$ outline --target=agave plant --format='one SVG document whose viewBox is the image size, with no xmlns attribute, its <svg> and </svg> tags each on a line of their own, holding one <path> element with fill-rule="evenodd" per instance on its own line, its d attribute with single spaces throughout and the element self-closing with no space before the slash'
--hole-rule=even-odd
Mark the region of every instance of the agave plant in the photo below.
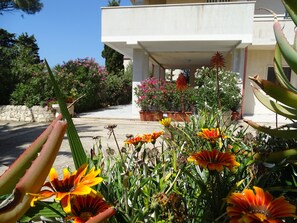
<svg viewBox="0 0 297 223">
<path fill-rule="evenodd" d="M 59 115 L 48 127 L 24 152 L 0 177 L 0 197 L 6 199 L 0 203 L 0 223 L 14 223 L 20 220 L 32 206 L 32 202 L 34 198 L 31 194 L 38 194 L 43 186 L 58 153 L 66 131 L 76 169 L 88 162 L 88 161 L 78 134 L 68 110 L 63 96 L 60 91 L 53 74 L 46 60 L 45 64 L 48 70 L 50 78 L 54 87 L 57 98 L 63 115 Z M 102 222 L 114 215 L 115 211 L 111 206 L 83 222 L 91 223 L 94 222 L 98 223 Z M 88 199 L 90 200 L 95 199 L 93 197 Z M 67 121 L 62 121 L 63 117 Z M 38 212 L 35 216 L 40 216 Z"/>
<path fill-rule="evenodd" d="M 292 85 L 287 78 L 283 69 L 282 62 L 283 57 L 295 74 L 297 74 L 297 32 L 295 32 L 295 38 L 293 46 L 289 43 L 284 34 L 281 25 L 278 20 L 276 15 L 274 13 L 274 23 L 273 27 L 276 40 L 274 59 L 274 68 L 277 79 L 280 85 L 274 83 L 270 81 L 261 79 L 258 75 L 250 78 L 255 84 L 263 90 L 261 92 L 257 87 L 253 86 L 253 92 L 257 99 L 265 106 L 272 111 L 289 119 L 294 123 L 285 125 L 286 128 L 278 128 L 272 129 L 267 127 L 261 126 L 254 122 L 246 119 L 247 123 L 258 130 L 273 136 L 286 138 L 288 139 L 297 138 L 297 123 L 295 122 L 297 119 L 297 88 Z M 297 148 L 271 154 L 265 159 L 272 161 L 280 161 L 284 159 L 297 157 Z M 297 6 L 295 1 L 291 0 L 281 0 L 295 25 L 297 26 Z"/>
</svg>

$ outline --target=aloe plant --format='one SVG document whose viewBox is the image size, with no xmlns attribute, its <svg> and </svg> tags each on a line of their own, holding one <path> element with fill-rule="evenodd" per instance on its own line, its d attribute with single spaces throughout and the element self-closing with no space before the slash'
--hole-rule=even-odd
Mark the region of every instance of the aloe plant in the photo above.
<svg viewBox="0 0 297 223">
<path fill-rule="evenodd" d="M 1 205 L 0 210 L 0 223 L 11 223 L 15 222 L 24 215 L 30 207 L 30 203 L 33 198 L 26 193 L 38 193 L 43 185 L 46 178 L 54 162 L 65 134 L 67 126 L 66 122 L 59 121 L 55 121 L 54 126 L 36 159 L 32 163 L 31 165 L 20 179 L 17 179 L 17 182 L 14 188 L 13 199 Z M 15 182 L 14 176 L 15 170 L 19 170 L 18 163 L 22 166 L 26 158 L 24 154 L 24 156 L 19 157 L 8 173 L 4 175 L 5 181 L 1 186 L 0 191 L 5 190 L 10 190 L 10 187 L 13 187 Z M 40 145 L 34 144 L 24 153 L 30 154 L 35 152 Z M 31 161 L 27 161 L 27 163 L 31 163 Z"/>
<path fill-rule="evenodd" d="M 297 138 L 297 133 L 295 121 L 297 118 L 297 88 L 292 85 L 285 75 L 282 64 L 282 58 L 284 58 L 287 63 L 296 75 L 297 71 L 297 32 L 295 32 L 295 40 L 293 46 L 289 43 L 284 34 L 276 15 L 274 15 L 274 19 L 275 19 L 273 27 L 275 36 L 277 42 L 275 47 L 274 62 L 274 68 L 277 79 L 280 85 L 274 83 L 270 81 L 261 79 L 259 76 L 249 77 L 255 84 L 263 90 L 261 92 L 257 87 L 253 86 L 253 92 L 257 99 L 265 106 L 272 111 L 287 118 L 292 120 L 293 124 L 285 125 L 290 129 L 279 129 L 281 128 L 272 129 L 267 127 L 261 126 L 254 122 L 249 120 L 245 120 L 248 124 L 258 130 L 277 137 L 281 137 L 289 139 L 292 138 Z M 297 6 L 295 1 L 291 0 L 282 0 L 282 2 L 290 16 L 293 22 L 297 25 Z M 297 149 L 291 149 L 293 150 L 279 152 L 276 154 L 271 154 L 266 160 L 272 161 L 274 162 L 283 160 L 284 158 L 295 157 Z"/>
</svg>

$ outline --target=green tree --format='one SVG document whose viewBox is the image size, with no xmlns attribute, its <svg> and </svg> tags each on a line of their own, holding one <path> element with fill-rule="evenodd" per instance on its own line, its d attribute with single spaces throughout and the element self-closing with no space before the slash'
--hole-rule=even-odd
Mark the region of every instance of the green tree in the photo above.
<svg viewBox="0 0 297 223">
<path fill-rule="evenodd" d="M 35 69 L 35 65 L 41 63 L 40 58 L 38 53 L 39 49 L 34 36 L 30 36 L 26 33 L 24 33 L 19 36 L 16 41 L 14 46 L 17 53 L 17 57 L 14 60 L 14 65 L 12 70 L 13 74 L 16 79 L 16 82 L 20 83 L 24 83 L 25 82 L 32 77 L 32 75 Z"/>
<path fill-rule="evenodd" d="M 33 75 L 36 71 L 36 67 L 40 62 L 38 51 L 39 49 L 36 43 L 34 36 L 30 36 L 27 34 L 23 34 L 16 38 L 15 34 L 12 34 L 3 29 L 0 29 L 0 76 L 1 80 L 0 85 L 0 104 L 9 104 L 9 99 L 11 94 L 15 89 L 18 84 L 22 83 L 26 83 Z"/>
<path fill-rule="evenodd" d="M 28 14 L 35 14 L 35 13 L 40 11 L 43 7 L 43 4 L 39 1 L 41 0 L 0 0 L 0 14 L 3 14 L 3 12 L 9 12 L 13 11 L 20 10 Z"/>
<path fill-rule="evenodd" d="M 105 58 L 105 65 L 106 69 L 109 74 L 113 74 L 117 75 L 123 71 L 124 69 L 123 61 L 124 57 L 123 55 L 106 45 L 104 45 L 104 49 L 102 52 L 102 57 Z M 109 0 L 108 6 L 112 7 L 119 6 L 120 4 L 120 0 L 111 0 L 110 2 Z"/>
<path fill-rule="evenodd" d="M 16 51 L 15 53 L 14 47 L 16 39 L 15 38 L 15 34 L 12 34 L 3 29 L 0 29 L 0 81 L 0 104 L 9 104 L 9 96 L 12 91 L 13 87 L 13 76 L 11 75 L 11 71 L 13 66 L 12 62 L 16 56 Z"/>
</svg>

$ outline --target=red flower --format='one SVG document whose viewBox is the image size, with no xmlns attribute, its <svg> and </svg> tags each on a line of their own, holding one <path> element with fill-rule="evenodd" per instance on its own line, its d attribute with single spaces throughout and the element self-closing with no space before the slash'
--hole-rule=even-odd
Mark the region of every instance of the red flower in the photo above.
<svg viewBox="0 0 297 223">
<path fill-rule="evenodd" d="M 187 82 L 185 77 L 182 72 L 181 74 L 180 72 L 179 76 L 176 81 L 176 89 L 181 91 L 186 90 L 187 86 Z"/>
<path fill-rule="evenodd" d="M 264 192 L 262 188 L 257 187 L 253 187 L 254 191 L 250 189 L 246 189 L 241 193 L 234 193 L 227 199 L 227 203 L 231 205 L 227 207 L 227 213 L 230 218 L 230 223 L 256 223 L 260 222 L 267 223 L 280 223 L 284 222 L 280 219 L 287 217 L 296 217 L 296 207 L 285 200 L 283 196 L 273 199 L 273 197 L 268 191 Z"/>
<path fill-rule="evenodd" d="M 71 201 L 71 213 L 73 216 L 67 218 L 74 220 L 74 223 L 84 223 L 91 219 L 94 220 L 91 222 L 101 222 L 109 218 L 115 214 L 115 210 L 108 204 L 106 203 L 101 194 L 97 193 L 91 193 L 87 195 L 82 195 L 74 196 L 72 200 Z"/>
<path fill-rule="evenodd" d="M 224 66 L 224 59 L 222 55 L 222 53 L 221 55 L 218 51 L 211 59 L 211 67 L 214 68 L 223 68 Z"/>
<path fill-rule="evenodd" d="M 197 165 L 199 165 L 203 168 L 210 170 L 215 170 L 219 172 L 221 172 L 222 171 L 224 167 L 226 167 L 232 171 L 234 171 L 234 168 L 240 165 L 236 160 L 235 155 L 228 152 L 223 153 L 223 152 L 218 151 L 217 149 L 213 149 L 212 151 L 204 150 L 201 151 L 193 154 L 188 158 L 188 161 L 193 162 Z"/>
<path fill-rule="evenodd" d="M 226 138 L 226 136 L 224 136 L 219 128 L 213 128 L 207 129 L 209 128 L 203 128 L 202 131 L 197 134 L 200 137 L 205 138 L 203 139 L 210 141 L 208 142 L 214 143 L 220 138 Z"/>
</svg>

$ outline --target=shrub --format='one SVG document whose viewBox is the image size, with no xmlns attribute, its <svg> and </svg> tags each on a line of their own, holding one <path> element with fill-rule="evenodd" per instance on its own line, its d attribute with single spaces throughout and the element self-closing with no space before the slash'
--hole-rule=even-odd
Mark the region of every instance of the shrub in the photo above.
<svg viewBox="0 0 297 223">
<path fill-rule="evenodd" d="M 218 109 L 217 97 L 216 84 L 216 75 L 215 70 L 207 67 L 203 67 L 197 70 L 195 74 L 195 80 L 197 99 L 197 109 L 202 110 L 210 108 L 213 109 Z M 241 95 L 239 86 L 238 88 L 239 79 L 238 74 L 230 71 L 224 70 L 219 70 L 219 75 L 220 97 L 221 103 L 223 111 L 236 110 L 240 104 L 242 96 Z"/>
<path fill-rule="evenodd" d="M 45 71 L 44 69 L 44 65 L 43 64 L 39 64 L 34 66 L 34 70 L 33 70 L 31 78 L 30 78 L 26 81 L 18 84 L 13 92 L 10 96 L 10 103 L 14 105 L 25 105 L 31 108 L 34 104 L 35 105 L 45 106 L 48 99 L 53 97 L 54 93 L 52 85 L 50 82 L 48 75 Z"/>
<path fill-rule="evenodd" d="M 136 104 L 144 111 L 163 111 L 165 108 L 165 94 L 166 90 L 165 85 L 166 87 L 166 82 L 163 80 L 159 80 L 154 77 L 150 78 L 148 78 L 144 80 L 136 87 L 135 88 L 135 94 L 137 97 Z"/>
<path fill-rule="evenodd" d="M 54 69 L 58 83 L 60 83 L 60 88 L 65 97 L 76 98 L 83 96 L 84 97 L 75 104 L 75 108 L 76 112 L 81 112 L 90 110 L 102 107 L 106 104 L 106 86 L 105 82 L 107 74 L 104 68 L 98 65 L 93 59 L 86 58 L 82 59 L 71 60 L 61 65 L 57 65 Z"/>
<path fill-rule="evenodd" d="M 128 66 L 128 68 L 123 72 L 119 73 L 116 75 L 108 75 L 106 78 L 106 89 L 107 103 L 110 105 L 114 105 L 127 104 L 131 103 L 132 97 L 132 66 Z"/>
</svg>

